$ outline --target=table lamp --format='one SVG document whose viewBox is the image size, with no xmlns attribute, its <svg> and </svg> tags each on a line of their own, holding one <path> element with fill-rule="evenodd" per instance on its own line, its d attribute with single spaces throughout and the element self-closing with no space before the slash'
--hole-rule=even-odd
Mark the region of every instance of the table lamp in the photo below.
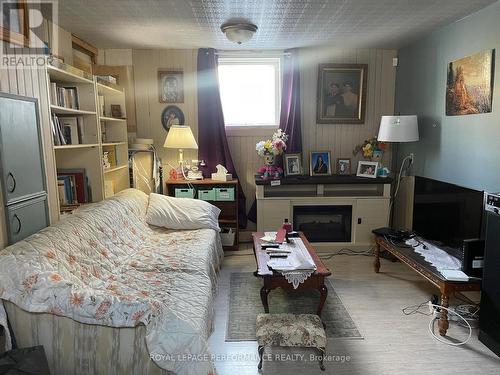
<svg viewBox="0 0 500 375">
<path fill-rule="evenodd" d="M 198 146 L 190 127 L 181 125 L 172 125 L 169 130 L 163 147 L 168 148 L 178 149 L 179 153 L 179 164 L 182 169 L 183 159 L 183 149 L 198 149 Z"/>
</svg>

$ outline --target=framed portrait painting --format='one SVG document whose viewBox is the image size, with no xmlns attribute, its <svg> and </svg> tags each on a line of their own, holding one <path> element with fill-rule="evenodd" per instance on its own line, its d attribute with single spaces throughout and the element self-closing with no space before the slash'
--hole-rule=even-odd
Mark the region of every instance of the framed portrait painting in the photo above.
<svg viewBox="0 0 500 375">
<path fill-rule="evenodd" d="M 364 123 L 365 113 L 366 94 L 367 68 L 367 64 L 320 64 L 318 70 L 317 112 L 317 123 L 324 124 L 359 124 Z"/>
<path fill-rule="evenodd" d="M 183 71 L 163 70 L 158 70 L 159 98 L 160 103 L 184 103 Z"/>
<path fill-rule="evenodd" d="M 170 105 L 165 108 L 162 112 L 161 116 L 161 120 L 163 128 L 168 132 L 172 125 L 184 125 L 184 114 L 180 108 L 174 105 Z"/>
<path fill-rule="evenodd" d="M 302 154 L 300 153 L 294 153 L 292 154 L 285 154 L 284 157 L 284 166 L 285 174 L 286 176 L 290 176 L 301 175 L 302 171 Z"/>
<path fill-rule="evenodd" d="M 453 61 L 448 64 L 446 99 L 446 115 L 451 116 L 487 113 L 492 112 L 492 101 L 494 74 L 494 69 L 495 49 L 485 51 Z"/>
<path fill-rule="evenodd" d="M 312 151 L 310 154 L 310 176 L 327 176 L 332 174 L 331 169 L 331 156 L 330 151 Z"/>
</svg>

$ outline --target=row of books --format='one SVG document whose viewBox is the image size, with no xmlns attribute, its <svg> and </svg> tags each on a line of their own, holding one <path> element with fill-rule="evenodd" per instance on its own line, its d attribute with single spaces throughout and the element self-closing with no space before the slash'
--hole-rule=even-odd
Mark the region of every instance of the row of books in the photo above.
<svg viewBox="0 0 500 375">
<path fill-rule="evenodd" d="M 74 109 L 79 109 L 78 87 L 72 86 L 60 86 L 54 82 L 50 82 L 50 99 L 52 104 L 62 107 Z"/>
<path fill-rule="evenodd" d="M 69 117 L 53 114 L 51 121 L 53 135 L 54 141 L 54 145 L 70 145 L 81 144 L 83 143 L 84 133 L 83 119 L 81 116 L 77 117 Z"/>
<path fill-rule="evenodd" d="M 57 171 L 58 189 L 60 205 L 63 206 L 87 203 L 92 201 L 92 195 L 85 169 L 58 169 Z"/>
</svg>

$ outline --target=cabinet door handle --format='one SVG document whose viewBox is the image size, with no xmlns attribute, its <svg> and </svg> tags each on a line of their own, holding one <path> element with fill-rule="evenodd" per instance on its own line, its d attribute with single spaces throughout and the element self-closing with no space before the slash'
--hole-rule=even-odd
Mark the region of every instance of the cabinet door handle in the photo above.
<svg viewBox="0 0 500 375">
<path fill-rule="evenodd" d="M 16 181 L 14 176 L 10 171 L 7 175 L 7 189 L 9 193 L 11 193 L 15 191 L 16 185 Z M 10 182 L 11 180 L 11 184 Z"/>
<path fill-rule="evenodd" d="M 357 223 L 360 224 L 362 223 L 362 218 L 358 218 Z"/>
<path fill-rule="evenodd" d="M 14 234 L 16 234 L 16 235 L 20 233 L 22 226 L 21 220 L 19 218 L 17 214 L 14 214 L 13 217 L 13 219 L 16 219 L 18 224 L 18 228 L 15 232 L 14 230 Z"/>
</svg>

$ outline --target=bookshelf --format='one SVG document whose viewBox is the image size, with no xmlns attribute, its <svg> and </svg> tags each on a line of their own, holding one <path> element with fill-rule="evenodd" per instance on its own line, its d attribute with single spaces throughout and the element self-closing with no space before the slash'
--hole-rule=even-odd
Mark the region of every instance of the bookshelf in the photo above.
<svg viewBox="0 0 500 375">
<path fill-rule="evenodd" d="M 128 170 L 128 148 L 125 94 L 120 88 L 107 86 L 97 82 L 97 78 L 68 65 L 58 63 L 57 66 L 47 65 L 47 86 L 53 131 L 52 148 L 55 156 L 56 170 L 60 172 L 57 183 L 59 212 L 68 212 L 76 200 L 80 204 L 96 202 L 129 187 Z M 103 152 L 113 153 L 115 162 L 109 168 L 105 168 L 103 162 Z M 112 117 L 111 105 L 119 105 L 122 115 L 118 118 Z M 78 183 L 78 176 L 69 177 L 69 183 L 67 174 L 81 172 L 80 182 L 86 179 L 88 188 Z M 67 190 L 66 182 L 73 187 L 72 193 Z M 102 114 L 100 101 L 105 101 Z"/>
<path fill-rule="evenodd" d="M 105 197 L 129 187 L 128 164 L 128 140 L 125 99 L 125 94 L 123 90 L 97 81 L 96 85 L 98 100 L 98 116 L 101 132 L 101 139 L 102 153 L 108 153 L 109 165 L 103 167 L 105 189 Z M 112 107 L 119 106 L 118 114 Z"/>
</svg>

